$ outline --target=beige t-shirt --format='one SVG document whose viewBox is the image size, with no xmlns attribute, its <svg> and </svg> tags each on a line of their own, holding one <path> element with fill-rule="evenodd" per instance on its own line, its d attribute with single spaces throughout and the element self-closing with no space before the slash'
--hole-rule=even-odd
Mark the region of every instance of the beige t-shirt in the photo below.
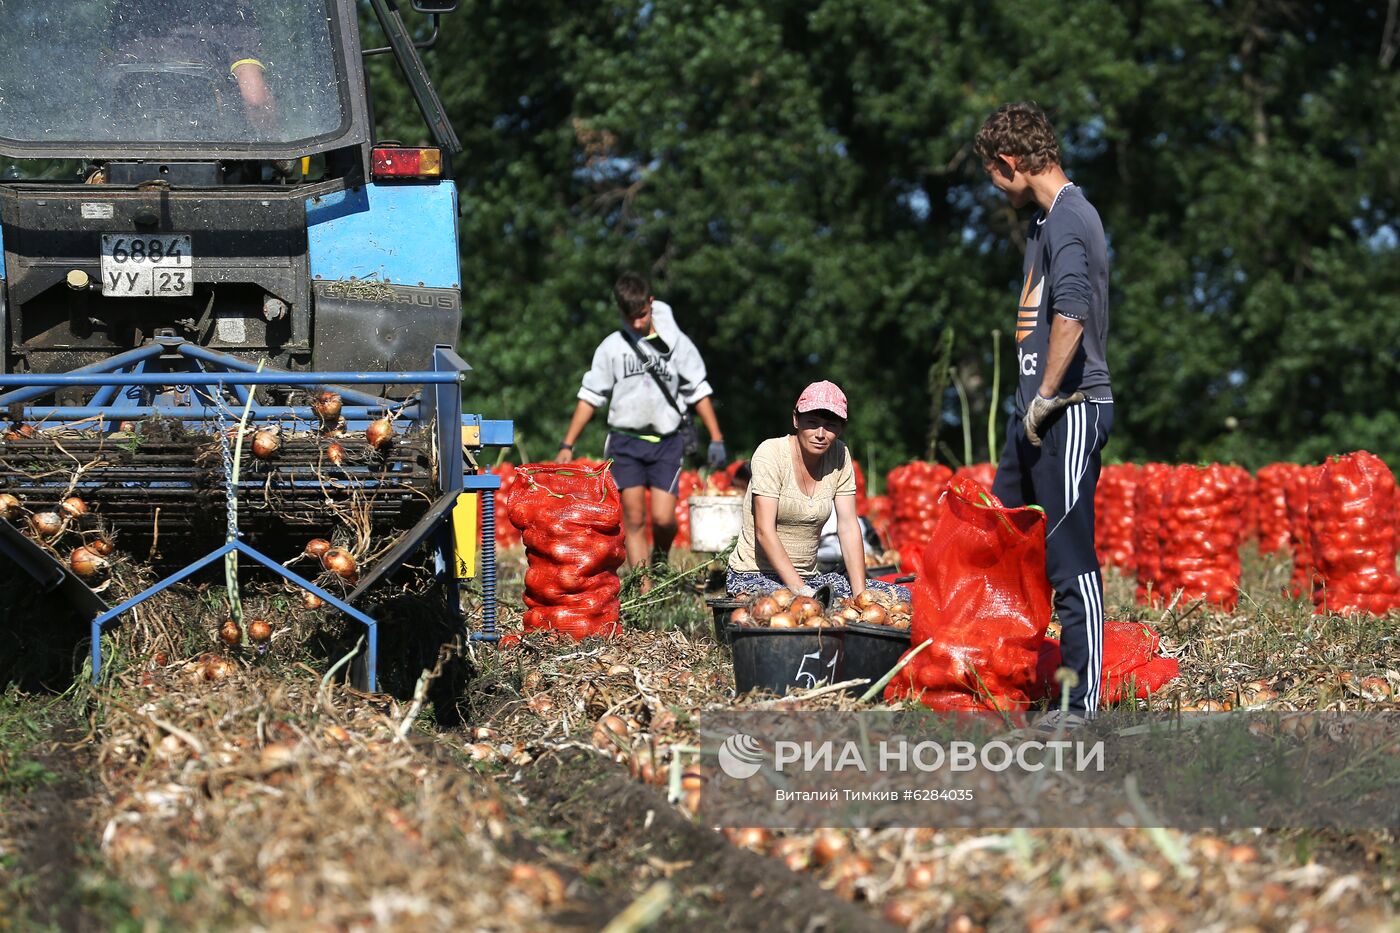
<svg viewBox="0 0 1400 933">
<path fill-rule="evenodd" d="M 817 550 L 821 529 L 831 514 L 835 496 L 854 496 L 856 492 L 855 474 L 849 452 L 842 442 L 836 440 L 823 456 L 818 468 L 818 484 L 812 496 L 805 495 L 797 485 L 793 461 L 795 440 L 791 435 L 765 440 L 755 451 L 751 461 L 752 479 L 745 499 L 742 530 L 728 566 L 736 572 L 757 572 L 776 577 L 775 568 L 757 545 L 754 518 L 754 496 L 778 499 L 776 526 L 778 538 L 797 572 L 805 577 L 815 574 Z"/>
</svg>

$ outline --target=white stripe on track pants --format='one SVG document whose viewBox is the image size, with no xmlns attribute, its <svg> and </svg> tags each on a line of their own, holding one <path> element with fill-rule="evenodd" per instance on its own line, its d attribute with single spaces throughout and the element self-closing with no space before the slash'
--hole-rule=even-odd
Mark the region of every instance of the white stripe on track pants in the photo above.
<svg viewBox="0 0 1400 933">
<path fill-rule="evenodd" d="M 1104 606 L 1102 577 L 1094 541 L 1094 498 L 1101 465 L 1100 455 L 1113 423 L 1112 402 L 1085 402 L 1062 410 L 1042 431 L 1043 446 L 1035 447 L 1026 437 L 1020 416 L 1013 415 L 1008 426 L 1007 439 L 998 467 L 993 492 L 1006 506 L 1040 505 L 1047 514 L 1047 574 L 1055 592 L 1055 604 L 1062 630 L 1062 664 L 1076 672 L 1080 681 L 1070 693 L 1069 709 L 1090 715 L 1097 711 L 1102 683 Z"/>
</svg>

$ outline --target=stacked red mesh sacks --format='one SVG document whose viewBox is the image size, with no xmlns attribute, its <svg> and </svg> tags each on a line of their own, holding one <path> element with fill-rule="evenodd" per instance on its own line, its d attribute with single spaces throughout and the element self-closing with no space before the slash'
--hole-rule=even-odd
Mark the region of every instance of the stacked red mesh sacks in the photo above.
<svg viewBox="0 0 1400 933">
<path fill-rule="evenodd" d="M 1256 518 L 1258 547 L 1262 554 L 1285 553 L 1289 550 L 1289 518 L 1286 491 L 1288 486 L 1290 474 L 1298 469 L 1296 464 L 1276 463 L 1259 468 L 1256 478 L 1254 501 L 1254 511 Z"/>
<path fill-rule="evenodd" d="M 1294 465 L 1289 474 L 1285 492 L 1289 519 L 1289 545 L 1292 561 L 1292 572 L 1288 589 L 1294 598 L 1311 600 L 1314 584 L 1312 549 L 1308 520 L 1309 502 L 1309 491 L 1312 480 L 1320 468 L 1312 465 Z"/>
<path fill-rule="evenodd" d="M 965 478 L 954 480 L 923 554 L 924 571 L 915 583 L 910 645 L 932 644 L 914 656 L 887 687 L 885 699 L 893 701 L 909 696 L 938 711 L 1011 711 L 1025 709 L 1037 692 L 1037 659 L 1050 621 L 1052 592 L 1045 570 L 1045 515 L 1037 509 L 1007 509 L 977 483 Z"/>
<path fill-rule="evenodd" d="M 1229 468 L 1219 464 L 1206 466 L 1178 465 L 1168 476 L 1162 499 L 1158 536 L 1161 548 L 1161 588 L 1165 598 L 1180 591 L 1184 600 L 1202 599 L 1227 611 L 1233 610 L 1237 603 L 1241 566 L 1239 554 L 1244 525 L 1241 503 L 1237 497 L 1237 479 Z"/>
<path fill-rule="evenodd" d="M 1316 612 L 1383 614 L 1400 606 L 1400 576 L 1396 570 L 1396 482 L 1386 463 L 1368 452 L 1359 451 L 1324 461 L 1310 485 L 1308 520 L 1316 585 L 1312 593 Z"/>
<path fill-rule="evenodd" d="M 1132 572 L 1136 566 L 1134 558 L 1134 538 L 1135 494 L 1140 468 L 1134 464 L 1113 464 L 1102 467 L 1095 498 L 1095 540 L 1100 563 L 1106 567 L 1111 566 L 1125 572 Z"/>
<path fill-rule="evenodd" d="M 1241 543 L 1254 540 L 1258 534 L 1257 485 L 1255 478 L 1244 468 L 1234 464 L 1228 464 L 1224 468 L 1234 484 L 1235 493 L 1239 500 L 1242 524 Z"/>
<path fill-rule="evenodd" d="M 852 462 L 854 470 L 856 485 L 856 506 L 858 515 L 863 516 L 868 514 L 869 505 L 867 491 L 867 484 L 859 461 L 853 458 Z"/>
<path fill-rule="evenodd" d="M 620 630 L 620 581 L 615 571 L 625 560 L 620 496 L 609 470 L 603 465 L 584 470 L 573 464 L 527 464 L 516 471 L 518 479 L 511 498 L 510 519 L 522 534 L 528 561 L 524 597 L 526 630 L 554 630 L 578 639 L 594 635 L 610 637 Z"/>
<path fill-rule="evenodd" d="M 900 568 L 905 573 L 920 573 L 922 557 L 940 513 L 940 499 L 952 477 L 952 472 L 947 466 L 921 461 L 915 461 L 895 468 L 888 474 L 886 486 L 892 504 L 892 520 L 890 530 L 890 546 L 900 551 Z"/>
<path fill-rule="evenodd" d="M 1162 600 L 1161 562 L 1162 548 L 1159 536 L 1162 497 L 1171 467 L 1160 463 L 1149 463 L 1142 466 L 1134 492 L 1134 562 L 1136 566 L 1136 599 L 1142 605 L 1159 605 Z"/>
</svg>

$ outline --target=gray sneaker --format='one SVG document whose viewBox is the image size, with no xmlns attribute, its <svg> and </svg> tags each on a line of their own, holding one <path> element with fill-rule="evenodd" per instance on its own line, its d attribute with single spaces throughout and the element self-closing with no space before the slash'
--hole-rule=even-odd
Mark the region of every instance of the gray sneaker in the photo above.
<svg viewBox="0 0 1400 933">
<path fill-rule="evenodd" d="M 1082 713 L 1067 710 L 1053 709 L 1036 718 L 1030 729 L 1039 736 L 1051 737 L 1058 733 L 1069 733 L 1085 727 L 1089 721 Z"/>
</svg>

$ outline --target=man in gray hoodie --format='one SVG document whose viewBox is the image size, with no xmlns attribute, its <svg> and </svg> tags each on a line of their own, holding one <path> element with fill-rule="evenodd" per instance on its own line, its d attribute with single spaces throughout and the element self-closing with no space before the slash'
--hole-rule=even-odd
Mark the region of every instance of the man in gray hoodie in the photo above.
<svg viewBox="0 0 1400 933">
<path fill-rule="evenodd" d="M 712 402 L 705 364 L 693 342 L 678 328 L 670 305 L 654 300 L 646 279 L 628 272 L 615 283 L 614 294 L 624 325 L 600 343 L 578 393 L 578 402 L 556 459 L 560 462 L 570 462 L 575 443 L 597 408 L 607 404 L 609 432 L 604 455 L 613 459 L 612 472 L 621 493 L 628 564 L 635 569 L 654 559 L 664 564 L 676 534 L 676 498 L 685 445 L 681 432 L 684 412 L 693 406 L 711 438 L 707 455 L 711 468 L 723 467 L 727 454 Z M 646 489 L 651 488 L 652 549 L 648 553 Z"/>
</svg>

